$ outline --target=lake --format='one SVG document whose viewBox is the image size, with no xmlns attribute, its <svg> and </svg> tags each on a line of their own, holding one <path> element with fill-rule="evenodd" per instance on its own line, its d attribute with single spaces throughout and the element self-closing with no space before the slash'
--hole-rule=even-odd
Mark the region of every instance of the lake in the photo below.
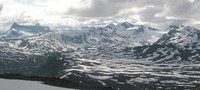
<svg viewBox="0 0 200 90">
<path fill-rule="evenodd" d="M 29 81 L 23 80 L 7 79 L 0 79 L 0 90 L 78 90 L 76 89 L 64 88 L 51 86 L 43 84 L 41 83 L 43 82 L 37 81 Z"/>
</svg>

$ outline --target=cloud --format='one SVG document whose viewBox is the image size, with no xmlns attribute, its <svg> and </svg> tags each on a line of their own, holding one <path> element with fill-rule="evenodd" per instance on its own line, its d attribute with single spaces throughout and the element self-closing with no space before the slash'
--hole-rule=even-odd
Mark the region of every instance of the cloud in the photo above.
<svg viewBox="0 0 200 90">
<path fill-rule="evenodd" d="M 71 8 L 67 13 L 67 14 L 71 14 L 82 17 L 108 17 L 118 14 L 120 11 L 125 10 L 128 8 L 134 7 L 131 5 L 132 1 L 130 0 L 123 0 L 123 3 L 122 0 L 91 0 L 90 4 L 87 5 L 89 6 L 82 8 Z"/>
<path fill-rule="evenodd" d="M 196 26 L 200 26 L 200 0 L 0 0 L 0 23 L 9 23 L 7 25 L 13 22 L 17 22 L 23 24 L 33 24 L 39 22 L 44 25 L 54 26 L 61 25 L 66 25 L 77 26 L 85 24 L 103 24 L 112 22 L 123 21 L 127 21 L 132 22 L 138 24 L 143 24 L 158 28 L 168 25 L 173 24 L 179 25 L 182 24 L 187 24 Z"/>
<path fill-rule="evenodd" d="M 196 11 L 198 10 L 199 4 L 197 7 L 197 2 L 191 3 L 190 1 L 186 0 L 176 0 L 176 4 L 174 1 L 175 0 L 168 0 L 170 1 L 166 2 L 164 9 L 165 9 L 163 13 L 164 15 L 178 17 L 188 17 L 192 16 L 190 14 L 198 13 Z"/>
<path fill-rule="evenodd" d="M 186 25 L 192 25 L 187 22 L 190 22 L 191 24 L 191 20 L 193 22 L 196 22 L 200 20 L 200 18 L 198 17 L 200 14 L 200 9 L 199 11 L 200 5 L 200 1 L 198 0 L 175 0 L 177 1 L 171 0 L 167 0 L 164 2 L 163 11 L 159 13 L 159 16 L 165 17 L 166 19 L 166 23 L 164 24 L 168 24 L 183 25 L 181 24 Z M 199 25 L 193 25 L 196 26 L 200 27 L 200 23 L 194 23 Z"/>
<path fill-rule="evenodd" d="M 157 16 L 155 16 L 164 10 L 162 8 L 154 7 L 146 7 L 145 9 L 139 12 L 140 20 L 144 22 L 157 23 L 159 23 L 166 22 L 166 21 L 165 17 Z"/>
<path fill-rule="evenodd" d="M 25 4 L 32 4 L 33 0 L 15 0 L 13 1 Z"/>
<path fill-rule="evenodd" d="M 77 8 L 73 8 L 73 7 L 67 11 L 66 15 L 69 15 L 86 18 L 84 17 L 90 18 L 103 19 L 101 18 L 108 19 L 112 18 L 114 20 L 112 21 L 121 20 L 132 20 L 135 22 L 139 22 L 142 24 L 156 25 L 157 26 L 156 24 L 175 24 L 177 25 L 182 24 L 186 24 L 190 21 L 195 19 L 196 20 L 200 19 L 200 9 L 199 11 L 200 5 L 200 1 L 198 0 L 175 0 L 177 1 L 171 0 L 91 0 L 90 3 L 85 5 L 85 7 Z M 169 19 L 168 17 L 173 17 L 173 19 Z M 136 10 L 131 10 L 134 8 Z M 83 1 L 87 1 L 89 0 L 85 0 Z"/>
</svg>

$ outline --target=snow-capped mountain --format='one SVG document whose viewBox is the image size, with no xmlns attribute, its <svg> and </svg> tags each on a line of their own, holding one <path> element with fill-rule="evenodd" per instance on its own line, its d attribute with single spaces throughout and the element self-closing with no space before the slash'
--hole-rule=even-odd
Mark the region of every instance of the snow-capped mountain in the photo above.
<svg viewBox="0 0 200 90">
<path fill-rule="evenodd" d="M 191 49 L 193 45 L 195 47 L 199 47 L 199 49 L 200 49 L 199 45 L 200 46 L 199 40 L 200 42 L 200 30 L 197 29 L 193 27 L 188 26 L 184 26 L 180 25 L 182 26 L 171 26 L 167 29 L 169 29 L 169 32 L 168 33 L 163 35 L 157 42 L 154 43 L 156 44 L 165 45 L 172 44 L 180 47 L 184 47 L 186 48 L 185 46 L 191 47 Z"/>
<path fill-rule="evenodd" d="M 9 30 L 5 33 L 0 36 L 0 46 L 7 46 L 8 48 L 12 48 L 24 50 L 21 48 L 20 47 L 24 45 L 24 41 L 25 43 L 28 39 L 38 37 L 47 33 L 51 32 L 50 28 L 46 26 L 42 26 L 38 23 L 35 25 L 20 25 L 16 23 L 13 23 L 13 24 Z M 41 45 L 40 49 L 42 50 L 43 48 Z M 43 51 L 45 51 L 44 49 Z"/>
<path fill-rule="evenodd" d="M 45 33 L 50 32 L 50 28 L 46 26 L 42 26 L 38 23 L 35 25 L 20 25 L 15 22 L 14 22 L 10 29 L 2 36 L 5 38 L 12 39 L 10 38 L 14 39 L 23 38 L 35 36 L 41 35 Z"/>
<path fill-rule="evenodd" d="M 164 31 L 169 31 L 167 34 L 166 32 L 142 25 L 134 25 L 127 22 L 117 23 L 111 24 L 101 27 L 86 27 L 67 30 L 63 30 L 51 31 L 39 25 L 29 26 L 19 25 L 15 23 L 8 32 L 1 37 L 0 48 L 0 74 L 9 73 L 13 73 L 33 76 L 50 77 L 54 77 L 74 82 L 85 87 L 108 88 L 112 90 L 128 90 L 133 89 L 138 90 L 142 90 L 146 89 L 151 90 L 166 90 L 170 89 L 177 90 L 183 90 L 185 89 L 190 90 L 200 84 L 199 75 L 200 77 L 199 66 L 200 62 L 199 35 L 199 30 L 192 27 L 176 26 L 171 26 Z M 16 35 L 10 32 L 13 31 L 18 31 Z M 33 33 L 31 34 L 25 34 L 27 33 Z"/>
<path fill-rule="evenodd" d="M 38 37 L 32 38 L 27 39 L 29 40 L 23 41 L 18 45 L 20 48 L 37 50 L 37 49 L 41 50 L 40 46 L 41 47 L 46 47 L 46 49 L 54 48 L 53 50 L 54 52 L 57 48 L 60 52 L 62 49 L 65 50 L 68 48 L 77 49 L 75 48 L 95 47 L 126 47 L 128 46 L 133 47 L 137 46 L 150 45 L 155 41 L 159 39 L 159 38 L 163 33 L 163 32 L 153 28 L 140 25 L 133 25 L 127 22 L 123 22 L 123 23 L 114 24 L 110 24 L 103 27 L 99 27 L 83 28 L 76 30 L 62 30 L 50 32 L 46 34 L 44 34 Z"/>
<path fill-rule="evenodd" d="M 124 50 L 126 53 L 127 55 L 129 52 L 129 55 L 137 59 L 142 59 L 151 60 L 155 61 L 159 63 L 200 63 L 200 59 L 199 61 L 200 55 L 200 42 L 199 44 L 200 36 L 200 30 L 193 28 L 195 27 L 185 26 L 175 26 L 173 25 L 168 28 L 166 28 L 170 31 L 166 34 L 165 34 L 157 41 L 152 45 L 148 46 L 144 46 L 133 48 L 127 48 Z M 130 54 L 131 52 L 131 55 Z"/>
</svg>

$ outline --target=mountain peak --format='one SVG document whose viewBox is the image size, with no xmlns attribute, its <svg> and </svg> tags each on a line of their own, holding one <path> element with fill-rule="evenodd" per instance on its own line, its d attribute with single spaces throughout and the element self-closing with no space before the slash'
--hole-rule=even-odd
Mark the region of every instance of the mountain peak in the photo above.
<svg viewBox="0 0 200 90">
<path fill-rule="evenodd" d="M 33 36 L 43 34 L 51 31 L 49 27 L 45 26 L 41 26 L 38 22 L 36 25 L 20 25 L 15 22 L 14 22 L 10 29 L 6 34 L 5 32 L 6 37 L 19 37 L 24 36 L 22 37 L 26 36 L 24 37 L 29 36 Z"/>
<path fill-rule="evenodd" d="M 12 30 L 14 28 L 19 26 L 19 24 L 15 22 L 14 22 L 11 27 L 10 30 Z"/>
<path fill-rule="evenodd" d="M 169 28 L 179 29 L 178 28 L 180 27 L 176 25 L 170 25 Z"/>
<path fill-rule="evenodd" d="M 168 28 L 166 28 L 170 31 L 168 33 L 163 35 L 156 43 L 157 44 L 165 45 L 168 44 L 176 44 L 180 46 L 189 45 L 194 43 L 198 43 L 200 39 L 199 36 L 200 36 L 200 32 L 199 30 L 194 28 L 195 27 L 188 26 L 184 26 L 182 25 L 178 26 L 172 25 Z"/>
<path fill-rule="evenodd" d="M 38 23 L 34 26 L 40 26 L 40 24 Z"/>
<path fill-rule="evenodd" d="M 15 21 L 13 24 L 14 25 L 18 25 Z"/>
<path fill-rule="evenodd" d="M 131 23 L 127 22 L 121 22 L 123 23 L 119 23 L 118 25 L 122 25 L 123 27 L 128 28 L 133 27 L 133 25 Z"/>
<path fill-rule="evenodd" d="M 108 29 L 112 29 L 116 26 L 112 23 L 107 25 L 104 27 Z"/>
<path fill-rule="evenodd" d="M 105 26 L 106 29 L 115 30 L 124 30 L 132 27 L 135 26 L 128 22 L 121 22 L 116 24 L 115 23 L 111 23 Z"/>
<path fill-rule="evenodd" d="M 190 26 L 178 25 L 171 25 L 166 29 L 175 30 L 180 30 L 187 27 L 191 27 Z"/>
<path fill-rule="evenodd" d="M 21 28 L 19 29 L 24 28 L 30 28 L 33 27 L 31 28 L 35 27 L 39 27 L 37 28 L 41 27 L 45 27 L 43 26 L 41 26 L 40 23 L 36 23 L 35 25 L 21 25 L 15 22 L 14 22 L 11 27 L 10 30 L 15 29 Z"/>
</svg>

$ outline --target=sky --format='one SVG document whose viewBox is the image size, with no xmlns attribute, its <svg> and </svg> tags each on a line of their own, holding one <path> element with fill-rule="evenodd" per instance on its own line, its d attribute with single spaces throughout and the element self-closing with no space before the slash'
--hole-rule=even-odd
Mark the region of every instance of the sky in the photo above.
<svg viewBox="0 0 200 90">
<path fill-rule="evenodd" d="M 200 0 L 0 0 L 0 31 L 9 29 L 13 22 L 18 22 L 16 23 L 27 25 L 39 23 L 42 25 L 47 25 L 51 27 L 62 26 L 71 26 L 73 27 L 87 25 L 102 25 L 110 23 L 121 22 L 127 21 L 136 24 L 148 25 L 149 26 L 160 29 L 163 29 L 170 25 L 180 25 L 193 26 L 199 28 L 200 26 Z"/>
</svg>

